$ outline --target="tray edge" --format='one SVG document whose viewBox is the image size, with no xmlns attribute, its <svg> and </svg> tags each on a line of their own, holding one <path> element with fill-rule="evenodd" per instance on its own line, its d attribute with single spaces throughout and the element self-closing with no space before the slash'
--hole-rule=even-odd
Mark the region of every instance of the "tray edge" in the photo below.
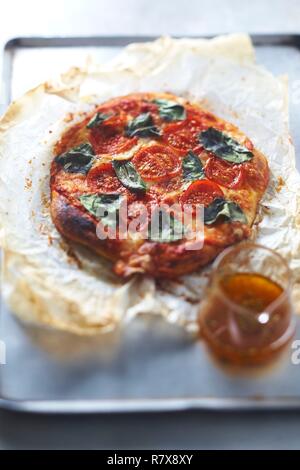
<svg viewBox="0 0 300 470">
<path fill-rule="evenodd" d="M 170 399 L 106 400 L 56 400 L 25 400 L 23 401 L 0 398 L 0 409 L 9 411 L 39 414 L 86 414 L 131 413 L 140 413 L 194 411 L 252 412 L 253 411 L 275 411 L 300 410 L 300 397 L 274 397 L 269 399 L 253 398 L 230 398 L 226 399 L 210 398 Z"/>
<path fill-rule="evenodd" d="M 204 411 L 269 411 L 300 410 L 300 397 L 274 397 L 269 399 L 245 398 L 232 398 L 228 399 L 208 398 L 174 399 L 113 400 L 89 400 L 75 401 L 16 400 L 0 397 L 0 409 L 17 412 L 48 414 L 79 414 L 108 413 L 157 412 L 173 412 L 193 410 Z M 15 48 L 30 47 L 103 47 L 116 46 L 123 47 L 133 42 L 143 42 L 155 40 L 160 36 L 125 36 L 85 36 L 65 37 L 61 36 L 45 37 L 41 36 L 31 37 L 22 36 L 9 39 L 3 46 L 3 60 L 2 81 L 4 88 L 3 96 L 5 100 L 4 107 L 10 103 L 11 53 Z M 281 34 L 249 34 L 254 45 L 285 45 L 300 48 L 300 34 L 296 33 Z M 211 38 L 217 35 L 204 35 L 202 36 L 184 36 L 191 38 Z M 172 36 L 178 38 L 183 36 Z"/>
</svg>

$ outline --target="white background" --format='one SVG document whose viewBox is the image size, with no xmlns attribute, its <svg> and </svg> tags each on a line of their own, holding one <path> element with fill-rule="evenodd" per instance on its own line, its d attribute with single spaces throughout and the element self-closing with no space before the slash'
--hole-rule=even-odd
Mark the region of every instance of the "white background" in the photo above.
<svg viewBox="0 0 300 470">
<path fill-rule="evenodd" d="M 214 0 L 29 0 L 0 0 L 0 45 L 13 36 L 56 35 L 71 35 L 158 34 L 195 35 L 242 31 L 255 32 L 300 32 L 300 0 Z M 0 411 L 0 449 L 41 448 L 102 448 L 106 449 L 155 448 L 183 449 L 246 448 L 300 448 L 300 413 L 227 413 L 195 412 L 166 414 L 93 416 L 79 417 L 17 415 Z"/>
</svg>

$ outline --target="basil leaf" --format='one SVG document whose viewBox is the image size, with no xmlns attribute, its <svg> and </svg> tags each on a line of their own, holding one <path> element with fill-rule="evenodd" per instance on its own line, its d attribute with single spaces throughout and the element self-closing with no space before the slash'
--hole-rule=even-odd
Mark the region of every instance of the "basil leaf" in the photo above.
<svg viewBox="0 0 300 470">
<path fill-rule="evenodd" d="M 87 125 L 86 127 L 89 129 L 91 129 L 98 126 L 103 122 L 111 117 L 111 115 L 97 112 L 91 119 Z"/>
<path fill-rule="evenodd" d="M 229 221 L 238 221 L 242 223 L 247 223 L 246 217 L 239 205 L 234 202 L 224 200 L 223 198 L 216 198 L 209 206 L 204 208 L 204 222 L 206 225 L 210 225 L 216 222 L 219 217 L 223 217 Z"/>
<path fill-rule="evenodd" d="M 184 237 L 184 232 L 185 232 L 183 224 L 179 220 L 175 218 L 173 214 L 167 214 L 165 211 L 159 210 L 152 215 L 151 220 L 148 227 L 148 239 L 154 242 L 163 243 L 168 243 L 180 240 Z"/>
<path fill-rule="evenodd" d="M 203 179 L 205 178 L 205 174 L 204 172 L 202 163 L 196 154 L 195 154 L 191 151 L 189 151 L 187 155 L 183 158 L 182 165 L 183 175 L 183 179 L 187 181 L 191 181 Z"/>
<path fill-rule="evenodd" d="M 186 112 L 184 106 L 183 106 L 176 102 L 168 100 L 162 99 L 157 99 L 152 101 L 159 106 L 159 113 L 162 119 L 169 121 L 185 120 L 186 118 Z"/>
<path fill-rule="evenodd" d="M 246 148 L 242 146 L 236 141 L 227 135 L 220 131 L 212 127 L 211 127 L 206 130 L 201 132 L 199 136 L 200 141 L 206 150 L 214 153 L 218 157 L 226 161 L 231 163 L 235 163 L 239 164 L 249 160 L 253 157 L 253 153 Z"/>
<path fill-rule="evenodd" d="M 99 220 L 101 220 L 104 226 L 111 226 L 115 227 L 118 222 L 118 212 L 120 208 L 122 197 L 117 194 L 86 194 L 79 197 L 80 201 L 85 208 L 89 212 Z"/>
<path fill-rule="evenodd" d="M 128 189 L 134 192 L 146 192 L 146 185 L 136 170 L 132 162 L 128 161 L 123 161 L 113 160 L 112 163 L 113 167 L 120 182 Z"/>
<path fill-rule="evenodd" d="M 125 134 L 130 137 L 136 137 L 134 136 L 145 137 L 157 137 L 161 136 L 161 131 L 154 125 L 153 118 L 149 112 L 141 114 L 129 122 L 125 130 Z"/>
<path fill-rule="evenodd" d="M 62 154 L 55 157 L 56 163 L 62 165 L 65 171 L 71 173 L 87 173 L 92 165 L 95 155 L 92 146 L 88 143 L 84 143 L 78 146 L 77 146 Z"/>
</svg>

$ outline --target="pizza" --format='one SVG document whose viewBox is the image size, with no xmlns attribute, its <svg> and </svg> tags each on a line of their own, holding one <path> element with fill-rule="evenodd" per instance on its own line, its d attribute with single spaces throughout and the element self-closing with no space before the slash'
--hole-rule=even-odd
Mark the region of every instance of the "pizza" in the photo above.
<svg viewBox="0 0 300 470">
<path fill-rule="evenodd" d="M 239 34 L 219 37 L 210 40 L 161 38 L 153 42 L 128 45 L 112 62 L 99 66 L 92 62 L 85 68 L 73 68 L 56 79 L 41 84 L 12 103 L 0 121 L 0 242 L 2 253 L 2 296 L 5 304 L 23 320 L 85 335 L 104 333 L 123 326 L 140 314 L 148 318 L 155 315 L 192 333 L 199 329 L 198 315 L 206 298 L 206 287 L 214 258 L 227 247 L 250 237 L 259 244 L 273 249 L 290 261 L 294 282 L 292 289 L 295 311 L 300 311 L 300 237 L 299 224 L 300 178 L 295 165 L 295 152 L 289 129 L 287 80 L 274 76 L 255 61 L 255 52 L 248 35 Z M 153 218 L 162 207 L 163 216 L 153 232 Z M 199 213 L 202 224 L 197 224 Z"/>
<path fill-rule="evenodd" d="M 71 125 L 54 145 L 50 179 L 52 219 L 57 229 L 65 238 L 86 246 L 97 254 L 113 261 L 113 271 L 122 278 L 137 273 L 147 274 L 157 278 L 174 278 L 194 271 L 208 264 L 226 247 L 249 237 L 257 213 L 259 202 L 266 190 L 269 179 L 269 168 L 265 156 L 255 148 L 250 139 L 234 125 L 203 109 L 200 105 L 169 93 L 137 93 L 115 98 L 96 106 L 92 112 L 82 113 L 75 124 Z M 197 233 L 196 219 L 202 206 L 201 244 L 196 245 Z M 158 210 L 162 207 L 167 216 L 163 222 Z M 183 215 L 186 209 L 189 215 L 188 230 Z M 157 227 L 152 231 L 153 214 L 156 214 Z"/>
</svg>

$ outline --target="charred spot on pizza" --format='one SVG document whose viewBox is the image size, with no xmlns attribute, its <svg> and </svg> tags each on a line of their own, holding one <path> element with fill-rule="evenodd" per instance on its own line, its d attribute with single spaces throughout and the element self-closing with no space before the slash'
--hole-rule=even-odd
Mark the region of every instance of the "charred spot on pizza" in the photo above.
<svg viewBox="0 0 300 470">
<path fill-rule="evenodd" d="M 115 260 L 114 271 L 121 276 L 144 273 L 157 277 L 175 277 L 195 270 L 211 261 L 224 247 L 248 237 L 256 214 L 258 204 L 268 184 L 269 171 L 266 159 L 236 127 L 201 108 L 174 95 L 158 93 L 139 93 L 117 98 L 97 106 L 93 113 L 66 131 L 54 148 L 61 152 L 54 157 L 51 169 L 52 218 L 57 228 L 66 238 L 83 244 L 102 256 Z M 134 222 L 144 230 L 144 237 L 129 230 L 126 239 L 98 239 L 96 229 L 99 223 L 106 227 L 119 227 L 116 221 L 124 202 L 127 206 L 127 226 Z M 204 243 L 202 248 L 190 250 L 191 242 L 187 237 L 188 229 L 182 215 L 182 210 L 189 209 L 193 226 L 199 207 L 203 207 Z M 135 222 L 135 215 L 140 212 L 144 208 L 144 220 Z M 158 224 L 153 225 L 154 213 L 158 213 Z"/>
<path fill-rule="evenodd" d="M 78 238 L 85 237 L 89 234 L 94 234 L 94 230 L 95 226 L 91 218 L 87 217 L 85 213 L 72 204 L 67 198 L 57 193 L 52 198 L 52 216 L 56 225 L 59 230 L 72 239 L 72 237 Z"/>
</svg>

